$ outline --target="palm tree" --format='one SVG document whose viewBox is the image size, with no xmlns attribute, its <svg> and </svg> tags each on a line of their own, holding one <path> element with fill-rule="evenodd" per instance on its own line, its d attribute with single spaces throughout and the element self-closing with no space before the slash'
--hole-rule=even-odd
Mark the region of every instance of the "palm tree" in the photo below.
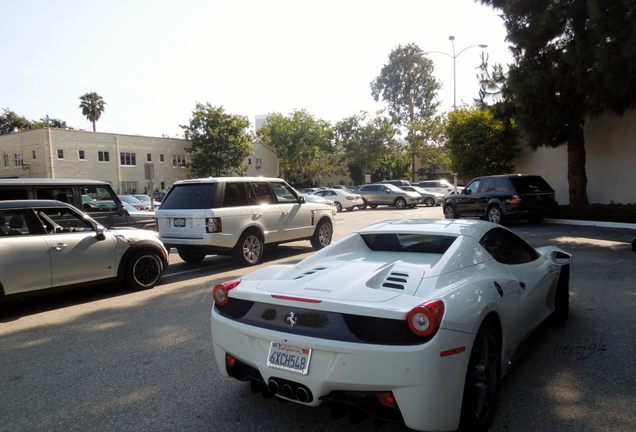
<svg viewBox="0 0 636 432">
<path fill-rule="evenodd" d="M 96 121 L 100 119 L 102 113 L 104 112 L 106 104 L 101 96 L 100 96 L 95 92 L 90 92 L 85 94 L 79 98 L 82 101 L 79 107 L 82 109 L 82 113 L 88 120 L 92 122 L 93 126 L 93 131 L 96 131 Z"/>
</svg>

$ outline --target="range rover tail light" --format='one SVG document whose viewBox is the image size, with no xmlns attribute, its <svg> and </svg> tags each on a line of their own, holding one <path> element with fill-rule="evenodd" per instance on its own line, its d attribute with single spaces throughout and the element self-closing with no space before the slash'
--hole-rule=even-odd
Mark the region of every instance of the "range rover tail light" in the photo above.
<svg viewBox="0 0 636 432">
<path fill-rule="evenodd" d="M 444 303 L 440 300 L 436 300 L 422 304 L 412 309 L 407 316 L 408 324 L 412 332 L 419 336 L 429 336 L 439 328 L 445 310 Z"/>
<path fill-rule="evenodd" d="M 520 204 L 521 202 L 521 197 L 518 195 L 513 195 L 511 198 L 511 203 L 516 204 Z"/>
<path fill-rule="evenodd" d="M 227 281 L 219 284 L 214 287 L 213 292 L 213 298 L 215 302 L 218 306 L 224 306 L 228 303 L 229 299 L 229 291 L 239 285 L 241 281 L 240 279 L 235 279 L 233 280 Z"/>
<path fill-rule="evenodd" d="M 217 233 L 222 232 L 222 227 L 221 218 L 206 218 L 206 233 Z"/>
</svg>

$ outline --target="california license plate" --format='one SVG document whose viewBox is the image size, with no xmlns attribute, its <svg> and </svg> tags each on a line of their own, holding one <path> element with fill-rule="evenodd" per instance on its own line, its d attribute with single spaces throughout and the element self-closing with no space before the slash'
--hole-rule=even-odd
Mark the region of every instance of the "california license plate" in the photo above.
<svg viewBox="0 0 636 432">
<path fill-rule="evenodd" d="M 175 218 L 174 221 L 174 226 L 177 227 L 185 227 L 185 218 Z"/>
<path fill-rule="evenodd" d="M 308 373 L 312 350 L 276 342 L 271 342 L 266 366 L 304 375 Z"/>
</svg>

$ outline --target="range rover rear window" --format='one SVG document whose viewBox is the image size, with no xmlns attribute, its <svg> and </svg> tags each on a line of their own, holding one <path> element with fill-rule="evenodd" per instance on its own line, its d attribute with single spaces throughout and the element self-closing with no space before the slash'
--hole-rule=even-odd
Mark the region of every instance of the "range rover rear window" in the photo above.
<svg viewBox="0 0 636 432">
<path fill-rule="evenodd" d="M 554 191 L 544 179 L 540 176 L 526 176 L 524 177 L 515 177 L 511 178 L 511 181 L 515 187 L 519 194 L 544 193 L 553 193 Z"/>
<path fill-rule="evenodd" d="M 199 209 L 205 209 L 214 208 L 214 203 L 218 183 L 189 183 L 191 184 L 174 185 L 173 189 L 165 198 L 161 206 L 161 210 L 176 210 Z"/>
</svg>

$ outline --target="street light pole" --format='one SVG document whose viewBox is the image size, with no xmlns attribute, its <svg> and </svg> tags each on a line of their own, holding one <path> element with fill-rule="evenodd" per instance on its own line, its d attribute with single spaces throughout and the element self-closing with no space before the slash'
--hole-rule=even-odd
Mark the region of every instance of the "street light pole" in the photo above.
<svg viewBox="0 0 636 432">
<path fill-rule="evenodd" d="M 442 54 L 452 58 L 453 60 L 453 93 L 454 91 L 453 109 L 457 108 L 456 107 L 456 58 L 462 53 L 468 49 L 474 47 L 486 48 L 489 46 L 485 44 L 479 44 L 473 45 L 466 47 L 456 54 L 455 52 L 454 41 L 455 37 L 451 35 L 448 39 L 451 41 L 452 45 L 453 54 L 451 55 L 445 52 L 435 51 L 426 51 L 428 52 L 421 51 L 416 54 L 420 56 L 433 53 Z"/>
</svg>

